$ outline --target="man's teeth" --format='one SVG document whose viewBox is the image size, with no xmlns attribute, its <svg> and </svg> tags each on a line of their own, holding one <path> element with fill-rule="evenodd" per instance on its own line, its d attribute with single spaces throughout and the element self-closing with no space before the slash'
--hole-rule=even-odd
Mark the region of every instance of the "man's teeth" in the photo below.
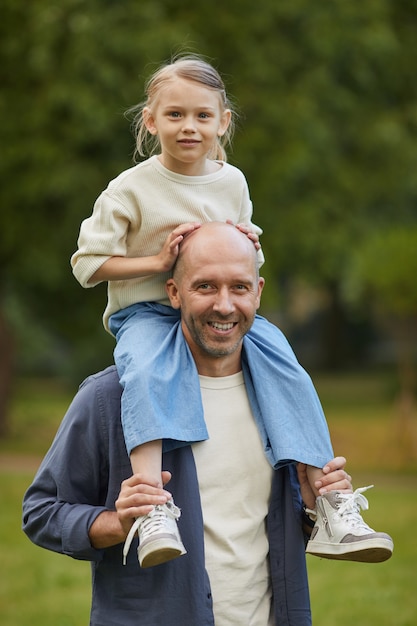
<svg viewBox="0 0 417 626">
<path fill-rule="evenodd" d="M 218 322 L 212 322 L 211 325 L 215 328 L 217 329 L 227 331 L 225 330 L 230 330 L 235 325 L 232 323 L 224 323 L 222 324 Z"/>
</svg>

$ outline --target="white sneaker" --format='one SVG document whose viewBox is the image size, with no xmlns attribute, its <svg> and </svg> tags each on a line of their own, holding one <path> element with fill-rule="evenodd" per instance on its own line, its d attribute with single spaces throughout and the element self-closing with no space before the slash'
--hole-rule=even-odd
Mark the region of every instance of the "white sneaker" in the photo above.
<svg viewBox="0 0 417 626">
<path fill-rule="evenodd" d="M 181 512 L 172 499 L 163 505 L 157 505 L 148 515 L 137 518 L 135 522 L 130 530 L 125 542 L 123 550 L 123 564 L 126 564 L 126 559 L 132 540 L 137 531 L 139 536 L 138 559 L 141 567 L 144 568 L 154 566 L 169 561 L 185 554 L 186 551 L 182 543 L 177 524 L 177 519 L 179 519 Z"/>
<path fill-rule="evenodd" d="M 356 489 L 354 493 L 345 493 L 337 491 L 333 491 L 317 498 L 315 511 L 306 511 L 316 515 L 315 525 L 306 549 L 307 553 L 324 558 L 333 559 L 366 562 L 381 562 L 390 558 L 393 551 L 393 540 L 387 533 L 376 532 L 365 523 L 360 514 L 360 509 L 367 510 L 369 506 L 366 497 L 361 494 L 372 486 Z"/>
</svg>

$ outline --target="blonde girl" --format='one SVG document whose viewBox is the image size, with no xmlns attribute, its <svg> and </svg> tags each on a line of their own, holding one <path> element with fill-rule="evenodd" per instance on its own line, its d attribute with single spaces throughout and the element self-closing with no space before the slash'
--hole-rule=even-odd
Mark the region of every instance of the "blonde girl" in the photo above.
<svg viewBox="0 0 417 626">
<path fill-rule="evenodd" d="M 233 134 L 233 112 L 222 80 L 215 68 L 200 57 L 185 56 L 161 67 L 146 84 L 146 101 L 135 108 L 136 153 L 148 158 L 120 174 L 97 199 L 91 216 L 82 223 L 76 252 L 71 259 L 74 274 L 83 287 L 92 287 L 103 281 L 108 281 L 108 300 L 103 319 L 105 328 L 116 337 L 115 360 L 123 389 L 122 404 L 122 424 L 133 472 L 141 474 L 149 486 L 162 487 L 161 469 L 162 452 L 208 438 L 202 404 L 197 370 L 181 331 L 179 312 L 169 306 L 165 287 L 184 237 L 206 221 L 229 221 L 238 225 L 255 243 L 261 264 L 263 255 L 257 242 L 261 230 L 252 223 L 252 206 L 245 177 L 239 169 L 227 163 L 225 149 Z M 274 468 L 296 461 L 309 464 L 311 481 L 321 476 L 321 469 L 333 455 L 325 418 L 310 378 L 300 366 L 282 332 L 257 315 L 253 327 L 244 340 L 243 371 L 253 414 L 257 422 L 268 460 Z M 178 531 L 179 508 L 170 500 L 149 510 L 133 524 L 124 552 L 126 557 L 133 534 L 139 532 L 138 558 L 142 568 L 155 565 L 186 553 Z"/>
</svg>

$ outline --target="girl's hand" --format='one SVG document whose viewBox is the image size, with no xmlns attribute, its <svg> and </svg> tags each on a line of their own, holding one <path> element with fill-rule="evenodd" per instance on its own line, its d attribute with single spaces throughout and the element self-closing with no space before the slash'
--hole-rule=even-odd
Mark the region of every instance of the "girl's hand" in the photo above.
<svg viewBox="0 0 417 626">
<path fill-rule="evenodd" d="M 261 249 L 261 245 L 259 241 L 259 236 L 255 233 L 245 224 L 236 224 L 235 227 L 248 237 L 254 244 L 255 248 L 257 251 Z M 227 223 L 234 225 L 234 224 L 231 220 L 227 220 Z"/>
<path fill-rule="evenodd" d="M 160 266 L 160 271 L 163 272 L 170 271 L 174 265 L 179 253 L 179 246 L 186 235 L 201 227 L 201 223 L 184 223 L 175 228 L 167 237 L 161 250 L 157 256 L 158 262 Z"/>
</svg>

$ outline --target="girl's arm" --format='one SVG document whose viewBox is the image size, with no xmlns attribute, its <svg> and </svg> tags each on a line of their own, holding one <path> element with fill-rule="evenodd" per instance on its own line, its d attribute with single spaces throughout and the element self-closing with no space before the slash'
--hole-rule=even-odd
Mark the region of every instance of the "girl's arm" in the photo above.
<svg viewBox="0 0 417 626">
<path fill-rule="evenodd" d="M 178 255 L 179 246 L 185 235 L 200 227 L 200 223 L 186 223 L 180 225 L 169 234 L 160 252 L 156 255 L 141 257 L 129 257 L 115 256 L 106 260 L 91 277 L 88 282 L 95 284 L 99 282 L 106 281 L 126 280 L 154 274 L 166 272 L 172 269 Z"/>
</svg>

